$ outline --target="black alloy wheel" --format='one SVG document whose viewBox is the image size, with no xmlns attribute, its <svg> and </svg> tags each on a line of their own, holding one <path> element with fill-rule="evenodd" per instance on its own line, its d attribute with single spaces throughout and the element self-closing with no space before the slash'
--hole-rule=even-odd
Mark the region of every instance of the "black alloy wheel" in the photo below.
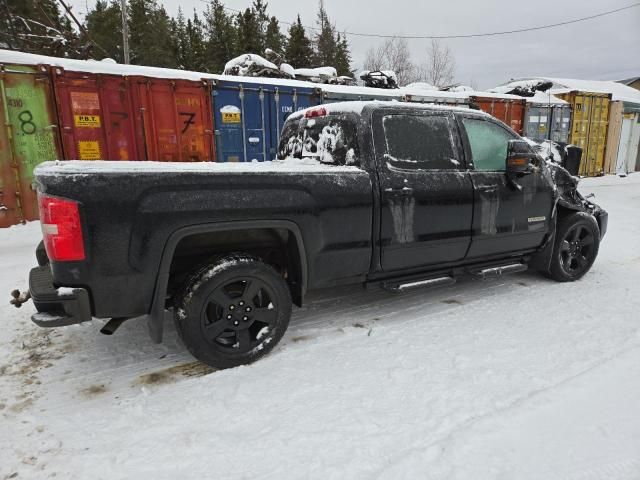
<svg viewBox="0 0 640 480">
<path fill-rule="evenodd" d="M 258 258 L 245 254 L 230 254 L 211 261 L 191 275 L 184 288 L 177 298 L 175 312 L 175 323 L 179 334 L 191 354 L 199 360 L 215 368 L 228 368 L 251 363 L 265 355 L 274 348 L 285 332 L 291 316 L 292 304 L 289 287 L 281 274 Z"/>
</svg>

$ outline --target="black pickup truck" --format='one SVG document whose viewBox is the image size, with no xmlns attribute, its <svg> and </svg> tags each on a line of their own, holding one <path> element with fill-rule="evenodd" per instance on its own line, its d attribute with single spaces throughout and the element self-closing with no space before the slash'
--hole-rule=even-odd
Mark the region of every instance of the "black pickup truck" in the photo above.
<svg viewBox="0 0 640 480">
<path fill-rule="evenodd" d="M 288 327 L 293 304 L 301 306 L 308 290 L 346 284 L 377 286 L 393 292 L 452 284 L 462 275 L 493 276 L 534 268 L 558 281 L 576 281 L 592 267 L 607 226 L 607 213 L 577 192 L 577 179 L 536 155 L 527 142 L 502 123 L 479 111 L 390 102 L 354 102 L 321 106 L 293 114 L 284 125 L 276 162 L 233 164 L 171 164 L 156 162 L 60 162 L 43 164 L 36 173 L 42 227 L 44 239 L 36 253 L 39 266 L 31 270 L 29 290 L 38 312 L 31 317 L 38 326 L 55 327 L 87 321 L 94 317 L 112 319 L 105 328 L 112 331 L 125 319 L 147 319 L 153 341 L 161 342 L 164 319 L 171 316 L 188 350 L 201 361 L 220 369 L 251 362 L 271 351 Z"/>
</svg>

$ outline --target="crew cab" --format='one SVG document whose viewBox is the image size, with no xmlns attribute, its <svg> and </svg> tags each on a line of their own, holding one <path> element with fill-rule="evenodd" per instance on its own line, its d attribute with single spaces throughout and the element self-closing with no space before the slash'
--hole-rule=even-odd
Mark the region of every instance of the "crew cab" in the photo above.
<svg viewBox="0 0 640 480">
<path fill-rule="evenodd" d="M 380 287 L 392 292 L 454 284 L 462 275 L 493 276 L 534 268 L 557 281 L 575 281 L 592 267 L 607 226 L 607 213 L 577 192 L 577 179 L 538 156 L 524 139 L 496 119 L 476 110 L 390 102 L 352 102 L 326 105 L 295 113 L 288 118 L 281 134 L 277 161 L 257 163 L 63 162 L 45 163 L 35 171 L 44 239 L 36 253 L 39 265 L 31 271 L 29 290 L 37 311 L 31 319 L 42 327 L 57 327 L 100 318 L 112 319 L 105 328 L 112 331 L 125 319 L 147 320 L 153 341 L 162 341 L 164 319 L 171 316 L 187 348 L 198 360 L 221 369 L 251 362 L 268 353 L 282 337 L 288 325 L 293 304 L 301 306 L 309 290 L 349 284 Z"/>
</svg>

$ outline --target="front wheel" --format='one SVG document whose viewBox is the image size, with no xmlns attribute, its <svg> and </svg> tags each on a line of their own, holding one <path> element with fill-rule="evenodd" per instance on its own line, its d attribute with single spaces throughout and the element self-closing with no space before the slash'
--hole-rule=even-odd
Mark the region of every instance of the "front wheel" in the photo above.
<svg viewBox="0 0 640 480">
<path fill-rule="evenodd" d="M 578 280 L 588 272 L 594 263 L 598 253 L 600 240 L 600 232 L 596 220 L 589 214 L 582 212 L 575 212 L 561 219 L 558 224 L 552 259 L 548 275 L 556 281 L 567 282 Z"/>
<path fill-rule="evenodd" d="M 178 299 L 175 317 L 176 327 L 188 350 L 199 360 L 213 367 L 223 369 L 253 362 L 270 352 L 282 337 L 288 325 L 292 308 L 291 296 L 285 280 L 270 266 L 250 255 L 235 254 L 218 258 L 195 272 L 190 278 Z"/>
</svg>

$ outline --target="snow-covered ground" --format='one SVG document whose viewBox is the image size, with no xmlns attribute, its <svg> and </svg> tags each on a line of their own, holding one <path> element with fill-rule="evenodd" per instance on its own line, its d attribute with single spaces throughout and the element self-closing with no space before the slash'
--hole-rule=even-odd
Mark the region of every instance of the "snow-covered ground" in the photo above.
<svg viewBox="0 0 640 480">
<path fill-rule="evenodd" d="M 121 479 L 359 478 L 424 479 L 581 479 L 631 480 L 640 478 L 640 231 L 640 173 L 625 179 L 610 177 L 583 181 L 582 192 L 596 192 L 596 200 L 610 211 L 610 228 L 594 268 L 581 282 L 560 285 L 529 272 L 486 282 L 468 281 L 449 289 L 394 295 L 356 289 L 316 293 L 305 308 L 295 311 L 290 331 L 270 356 L 250 366 L 215 373 L 192 361 L 169 324 L 165 345 L 152 345 L 142 324 L 126 323 L 112 338 L 98 334 L 101 322 L 51 330 L 39 329 L 28 320 L 34 306 L 28 303 L 20 311 L 7 304 L 9 290 L 24 287 L 40 232 L 37 223 L 0 231 L 0 289 L 7 297 L 0 311 L 0 478 Z"/>
</svg>

